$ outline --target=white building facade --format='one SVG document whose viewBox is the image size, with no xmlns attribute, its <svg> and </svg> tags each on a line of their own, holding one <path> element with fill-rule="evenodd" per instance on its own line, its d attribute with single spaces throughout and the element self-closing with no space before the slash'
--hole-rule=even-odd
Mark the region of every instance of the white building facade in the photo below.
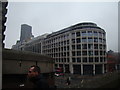
<svg viewBox="0 0 120 90">
<path fill-rule="evenodd" d="M 86 23 L 80 23 L 69 27 L 56 32 L 54 32 L 48 35 L 40 40 L 34 40 L 30 43 L 25 44 L 23 48 L 27 51 L 37 52 L 43 54 L 53 57 L 55 60 L 55 67 L 63 67 L 65 73 L 79 74 L 82 75 L 91 75 L 102 74 L 106 72 L 106 33 L 103 29 L 99 27 L 94 23 L 88 22 L 84 22 Z"/>
</svg>

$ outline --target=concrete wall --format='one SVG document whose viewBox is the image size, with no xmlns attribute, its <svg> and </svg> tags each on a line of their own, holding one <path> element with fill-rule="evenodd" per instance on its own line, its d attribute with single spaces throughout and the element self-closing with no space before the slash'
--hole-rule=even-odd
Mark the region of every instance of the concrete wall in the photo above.
<svg viewBox="0 0 120 90">
<path fill-rule="evenodd" d="M 36 65 L 36 61 L 24 61 L 10 60 L 4 60 L 3 63 L 3 71 L 2 69 L 4 75 L 5 74 L 27 74 L 28 70 L 30 67 L 30 66 L 35 65 Z M 41 72 L 44 73 L 48 73 L 53 72 L 53 64 L 51 63 L 42 62 L 38 62 L 37 65 L 41 68 Z"/>
<path fill-rule="evenodd" d="M 27 74 L 28 70 L 30 67 L 30 66 L 34 65 L 38 65 L 41 69 L 41 73 L 50 73 L 54 71 L 54 59 L 46 56 L 43 56 L 39 54 L 24 52 L 24 53 L 20 51 L 21 52 L 13 50 L 6 49 L 4 50 L 3 51 L 3 55 L 2 70 L 3 74 Z M 32 55 L 34 56 L 31 56 Z"/>
</svg>

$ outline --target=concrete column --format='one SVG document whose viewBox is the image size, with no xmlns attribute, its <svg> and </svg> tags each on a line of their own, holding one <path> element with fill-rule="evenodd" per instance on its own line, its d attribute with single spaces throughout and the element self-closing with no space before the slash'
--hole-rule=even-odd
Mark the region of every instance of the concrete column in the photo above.
<svg viewBox="0 0 120 90">
<path fill-rule="evenodd" d="M 73 74 L 73 70 L 72 57 L 72 45 L 71 47 L 72 43 L 71 39 L 72 37 L 70 32 L 69 34 L 69 44 L 70 42 L 69 47 L 69 54 L 70 54 L 69 58 L 70 60 L 69 65 L 70 69 L 69 67 L 70 70 L 70 73 Z"/>
<path fill-rule="evenodd" d="M 74 65 L 70 64 L 70 73 L 73 74 L 73 66 Z"/>
<path fill-rule="evenodd" d="M 58 63 L 58 69 L 60 67 Z"/>
<path fill-rule="evenodd" d="M 104 74 L 105 73 L 104 68 L 104 64 L 102 64 L 102 73 Z"/>
<path fill-rule="evenodd" d="M 95 64 L 93 64 L 93 75 L 95 75 Z"/>
<path fill-rule="evenodd" d="M 2 89 L 2 48 L 0 43 L 0 90 Z"/>
<path fill-rule="evenodd" d="M 81 64 L 81 75 L 83 75 L 83 64 Z"/>
<path fill-rule="evenodd" d="M 117 63 L 115 66 L 115 70 L 117 70 Z"/>
</svg>

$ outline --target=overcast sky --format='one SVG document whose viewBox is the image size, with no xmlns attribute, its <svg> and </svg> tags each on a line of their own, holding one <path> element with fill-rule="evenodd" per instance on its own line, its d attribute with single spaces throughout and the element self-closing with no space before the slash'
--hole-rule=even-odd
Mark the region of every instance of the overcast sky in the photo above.
<svg viewBox="0 0 120 90">
<path fill-rule="evenodd" d="M 68 27 L 75 24 L 85 22 L 91 22 L 96 23 L 99 27 L 103 28 L 106 32 L 107 47 L 107 51 L 109 50 L 118 51 L 118 3 L 116 2 L 9 2 L 8 5 L 8 9 L 6 26 L 7 26 L 5 33 L 6 37 L 5 38 L 5 47 L 7 48 L 11 48 L 16 42 L 16 41 L 20 39 L 21 24 L 27 24 L 32 26 L 32 32 L 35 37 L 41 35 L 45 33 L 49 33 L 57 31 Z"/>
</svg>

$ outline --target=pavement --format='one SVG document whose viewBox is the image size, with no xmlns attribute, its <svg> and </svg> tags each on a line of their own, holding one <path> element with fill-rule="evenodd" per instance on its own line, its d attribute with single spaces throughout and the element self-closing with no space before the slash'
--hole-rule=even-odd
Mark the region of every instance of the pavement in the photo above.
<svg viewBox="0 0 120 90">
<path fill-rule="evenodd" d="M 86 76 L 82 75 L 84 76 L 72 74 L 66 74 L 63 76 L 57 76 L 59 77 L 55 76 L 55 84 L 57 87 L 58 88 L 96 88 L 103 87 L 104 85 L 104 87 L 108 86 L 109 88 L 109 83 L 112 84 L 114 84 L 110 82 L 116 81 L 117 84 L 118 82 L 117 83 L 119 74 L 117 73 L 107 73 L 105 74 L 98 75 L 92 76 Z M 68 84 L 67 86 L 66 81 L 68 77 L 71 77 L 71 81 L 70 79 L 71 82 L 69 86 Z"/>
<path fill-rule="evenodd" d="M 85 79 L 89 80 L 93 78 L 93 76 L 86 76 L 74 75 L 68 74 L 64 76 L 57 76 L 59 77 L 55 76 L 55 84 L 57 87 L 58 88 L 69 88 L 74 87 L 78 84 L 82 84 L 84 80 L 87 80 Z M 72 78 L 70 80 L 70 85 L 66 85 L 68 84 L 66 82 L 68 77 Z"/>
</svg>

